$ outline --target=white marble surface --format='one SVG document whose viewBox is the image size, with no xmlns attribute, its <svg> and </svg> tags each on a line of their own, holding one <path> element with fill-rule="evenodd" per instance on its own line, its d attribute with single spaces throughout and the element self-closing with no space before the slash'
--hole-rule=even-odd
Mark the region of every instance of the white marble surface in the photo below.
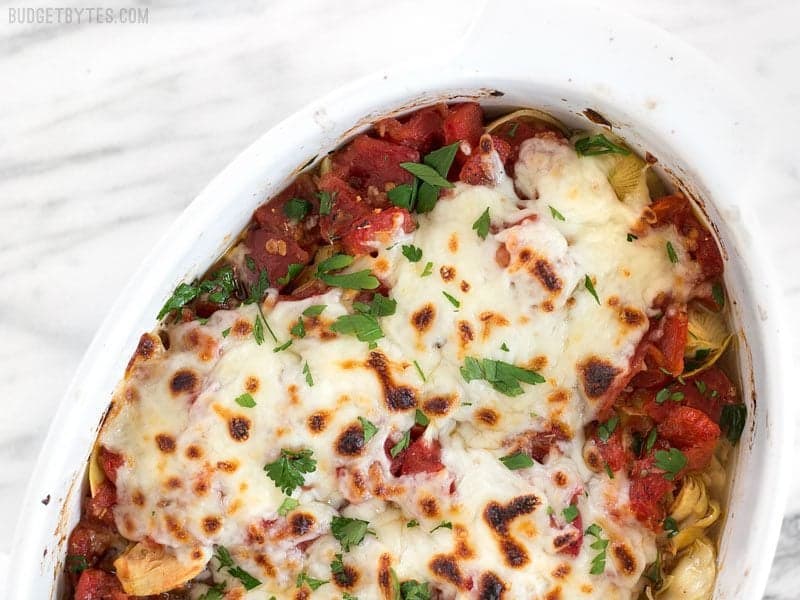
<svg viewBox="0 0 800 600">
<path fill-rule="evenodd" d="M 307 101 L 351 79 L 411 55 L 425 56 L 453 43 L 466 28 L 474 2 L 397 0 L 386 4 L 361 0 L 339 3 L 310 0 L 261 4 L 251 0 L 224 2 L 181 0 L 137 4 L 123 1 L 120 6 L 148 6 L 150 23 L 135 25 L 96 24 L 24 25 L 9 23 L 7 5 L 0 1 L 0 338 L 0 465 L 0 584 L 14 561 L 11 537 L 25 485 L 52 412 L 92 336 L 127 277 L 154 242 L 208 180 L 263 131 Z M 773 235 L 761 242 L 780 270 L 785 302 L 800 309 L 800 285 L 795 269 L 800 256 L 800 172 L 797 157 L 797 108 L 800 98 L 797 64 L 800 60 L 799 0 L 615 0 L 604 3 L 653 22 L 699 48 L 761 98 L 781 130 L 773 156 L 784 175 L 759 214 Z M 786 600 L 800 598 L 800 482 L 796 482 L 765 599 Z M 401 52 L 385 40 L 409 42 Z M 800 338 L 796 317 L 791 330 Z M 36 1 L 35 6 L 65 6 Z M 796 347 L 792 364 L 800 364 Z"/>
</svg>

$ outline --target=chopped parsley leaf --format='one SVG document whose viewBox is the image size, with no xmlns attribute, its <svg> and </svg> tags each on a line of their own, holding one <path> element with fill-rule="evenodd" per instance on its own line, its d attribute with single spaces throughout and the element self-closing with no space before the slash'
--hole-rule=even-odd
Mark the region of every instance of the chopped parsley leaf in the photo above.
<svg viewBox="0 0 800 600">
<path fill-rule="evenodd" d="M 415 424 L 422 426 L 427 426 L 430 421 L 428 417 L 419 409 L 415 409 Z"/>
<path fill-rule="evenodd" d="M 517 452 L 517 453 L 506 456 L 500 458 L 500 461 L 510 470 L 517 470 L 533 466 L 534 462 L 530 456 L 521 452 Z"/>
<path fill-rule="evenodd" d="M 314 380 L 309 367 L 307 361 L 304 365 L 302 372 L 304 374 L 306 383 L 310 387 L 314 387 Z"/>
<path fill-rule="evenodd" d="M 310 211 L 311 205 L 308 201 L 298 198 L 292 198 L 284 205 L 283 212 L 288 218 L 294 221 L 301 221 L 308 213 Z"/>
<path fill-rule="evenodd" d="M 679 533 L 678 525 L 676 521 L 673 517 L 668 516 L 664 519 L 663 526 L 668 538 L 671 538 L 675 536 Z"/>
<path fill-rule="evenodd" d="M 678 263 L 678 257 L 673 245 L 670 241 L 666 241 L 666 249 L 668 257 L 671 263 L 674 264 Z"/>
<path fill-rule="evenodd" d="M 297 575 L 296 582 L 296 588 L 301 588 L 305 585 L 309 587 L 313 591 L 330 582 L 327 580 L 316 579 L 306 575 L 308 574 L 304 571 Z"/>
<path fill-rule="evenodd" d="M 290 512 L 299 506 L 299 501 L 295 499 L 290 497 L 286 497 L 281 504 L 277 511 L 280 516 L 286 516 Z"/>
<path fill-rule="evenodd" d="M 619 422 L 619 417 L 615 415 L 610 418 L 606 422 L 601 424 L 598 428 L 598 437 L 604 442 L 608 441 L 615 430 Z"/>
<path fill-rule="evenodd" d="M 387 192 L 387 196 L 392 205 L 401 208 L 412 211 L 414 207 L 414 187 L 410 184 L 402 184 L 396 186 Z"/>
<path fill-rule="evenodd" d="M 359 416 L 358 419 L 362 426 L 364 441 L 365 443 L 369 441 L 378 432 L 378 428 L 370 421 L 363 417 Z"/>
<path fill-rule="evenodd" d="M 599 306 L 601 303 L 599 297 L 594 287 L 592 280 L 588 274 L 585 274 L 584 285 L 587 290 L 593 296 Z"/>
<path fill-rule="evenodd" d="M 454 307 L 459 308 L 460 306 L 460 301 L 445 291 L 442 291 L 442 293 L 445 297 Z"/>
<path fill-rule="evenodd" d="M 587 528 L 585 533 L 595 538 L 595 540 L 589 547 L 599 552 L 592 558 L 590 574 L 595 575 L 601 574 L 605 571 L 606 559 L 606 551 L 610 540 L 602 539 L 602 528 L 594 522 Z"/>
<path fill-rule="evenodd" d="M 277 353 L 285 350 L 291 346 L 294 340 L 290 339 L 285 342 L 284 343 L 273 348 L 273 352 Z"/>
<path fill-rule="evenodd" d="M 668 450 L 656 450 L 655 455 L 655 466 L 665 471 L 664 477 L 668 480 L 672 481 L 679 471 L 685 467 L 687 463 L 687 458 L 681 451 L 675 448 L 671 448 Z"/>
<path fill-rule="evenodd" d="M 246 590 L 251 590 L 261 585 L 261 581 L 256 578 L 240 567 L 235 564 L 229 552 L 225 547 L 220 545 L 216 547 L 216 551 L 214 555 L 220 565 L 218 570 L 226 569 L 229 574 L 237 579 L 242 583 Z"/>
<path fill-rule="evenodd" d="M 592 156 L 612 153 L 624 155 L 630 154 L 630 150 L 612 142 L 602 134 L 598 134 L 577 140 L 574 145 L 576 152 L 581 156 Z"/>
<path fill-rule="evenodd" d="M 335 194 L 331 196 L 331 193 L 327 191 L 321 191 L 317 193 L 320 203 L 319 210 L 319 214 L 323 216 L 329 215 L 331 211 Z"/>
<path fill-rule="evenodd" d="M 430 275 L 431 275 L 433 267 L 433 262 L 428 261 L 430 262 L 427 262 L 421 275 L 421 277 L 426 277 Z"/>
<path fill-rule="evenodd" d="M 415 519 L 413 519 L 408 522 L 407 521 L 406 527 L 409 528 L 419 527 L 419 522 Z"/>
<path fill-rule="evenodd" d="M 344 551 L 349 551 L 352 546 L 359 545 L 363 540 L 367 534 L 375 534 L 369 527 L 369 522 L 365 520 L 344 517 L 334 516 L 331 522 L 331 532 L 334 538 L 339 541 Z"/>
<path fill-rule="evenodd" d="M 723 287 L 719 282 L 712 284 L 712 297 L 717 305 L 720 309 L 724 308 L 725 304 L 725 295 Z"/>
<path fill-rule="evenodd" d="M 452 523 L 449 521 L 442 521 L 429 532 L 432 533 L 438 530 L 439 529 L 448 529 L 452 530 Z"/>
<path fill-rule="evenodd" d="M 485 210 L 472 225 L 472 229 L 475 230 L 477 234 L 480 238 L 485 240 L 488 234 L 490 225 L 490 219 L 489 208 L 486 208 Z"/>
<path fill-rule="evenodd" d="M 415 359 L 413 363 L 419 375 L 423 382 L 426 382 L 426 377 L 419 364 Z"/>
<path fill-rule="evenodd" d="M 242 407 L 251 408 L 256 406 L 256 403 L 251 394 L 245 393 L 236 398 L 235 402 Z"/>
<path fill-rule="evenodd" d="M 578 508 L 574 505 L 570 505 L 562 510 L 562 514 L 567 523 L 571 523 L 578 517 L 579 513 Z"/>
<path fill-rule="evenodd" d="M 524 392 L 519 382 L 533 385 L 546 382 L 545 378 L 535 371 L 522 368 L 506 362 L 490 359 L 480 359 L 472 357 L 466 357 L 460 372 L 465 381 L 469 382 L 475 380 L 485 380 L 497 391 L 508 396 L 518 396 Z"/>
<path fill-rule="evenodd" d="M 747 415 L 747 407 L 743 404 L 731 404 L 723 406 L 720 422 L 720 428 L 725 433 L 727 438 L 732 444 L 736 445 L 740 438 L 745 427 Z"/>
<path fill-rule="evenodd" d="M 631 233 L 628 233 L 626 238 L 628 242 L 632 242 L 638 239 L 638 236 L 635 235 Z"/>
<path fill-rule="evenodd" d="M 552 205 L 548 205 L 551 215 L 555 220 L 566 221 L 566 220 L 562 213 L 560 212 L 555 208 Z"/>
<path fill-rule="evenodd" d="M 433 167 L 426 164 L 407 162 L 402 162 L 399 166 L 409 172 L 422 181 L 436 188 L 452 188 L 455 186 L 446 179 Z"/>
<path fill-rule="evenodd" d="M 410 441 L 410 430 L 405 432 L 398 442 L 394 444 L 390 450 L 390 454 L 392 458 L 396 457 L 404 450 L 409 447 Z"/>
<path fill-rule="evenodd" d="M 315 317 L 320 315 L 327 307 L 327 305 L 322 304 L 320 305 L 312 305 L 308 307 L 303 311 L 302 315 L 309 317 Z"/>
<path fill-rule="evenodd" d="M 409 261 L 413 263 L 418 262 L 422 259 L 422 249 L 413 245 L 403 245 L 401 249 L 402 253 Z"/>
<path fill-rule="evenodd" d="M 230 327 L 221 332 L 221 334 L 223 338 L 227 338 L 230 333 L 231 329 Z"/>
<path fill-rule="evenodd" d="M 302 316 L 299 316 L 296 324 L 290 329 L 290 333 L 295 336 L 299 338 L 304 338 L 306 334 L 305 326 L 303 321 Z"/>
<path fill-rule="evenodd" d="M 264 468 L 267 475 L 281 491 L 290 496 L 296 488 L 304 484 L 304 474 L 316 471 L 316 462 L 312 457 L 312 450 L 306 449 L 295 451 L 281 449 L 279 457 L 274 462 L 266 464 Z"/>
<path fill-rule="evenodd" d="M 298 263 L 292 263 L 288 266 L 286 275 L 285 275 L 277 280 L 277 284 L 280 286 L 286 285 L 299 275 L 301 271 L 305 268 L 305 265 Z"/>
</svg>

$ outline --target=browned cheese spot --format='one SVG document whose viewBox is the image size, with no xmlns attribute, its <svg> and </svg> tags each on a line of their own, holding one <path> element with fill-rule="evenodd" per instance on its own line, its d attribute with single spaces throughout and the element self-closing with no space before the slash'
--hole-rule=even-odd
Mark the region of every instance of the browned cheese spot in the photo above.
<svg viewBox="0 0 800 600">
<path fill-rule="evenodd" d="M 126 386 L 124 393 L 125 401 L 130 404 L 138 403 L 141 399 L 138 391 L 136 387 L 130 386 Z"/>
<path fill-rule="evenodd" d="M 176 396 L 182 393 L 194 393 L 198 391 L 199 385 L 199 378 L 191 369 L 180 369 L 174 374 L 170 380 L 170 389 L 173 395 Z"/>
<path fill-rule="evenodd" d="M 382 597 L 385 600 L 394 600 L 395 596 L 392 582 L 391 569 L 391 554 L 385 553 L 380 556 L 378 564 L 378 582 Z"/>
<path fill-rule="evenodd" d="M 234 460 L 227 461 L 218 461 L 216 465 L 216 469 L 224 472 L 231 473 L 235 472 L 238 468 L 238 461 Z"/>
<path fill-rule="evenodd" d="M 180 489 L 182 486 L 182 482 L 180 478 L 176 476 L 172 476 L 167 479 L 166 484 L 167 489 Z"/>
<path fill-rule="evenodd" d="M 478 600 L 501 600 L 504 598 L 507 587 L 497 575 L 492 572 L 485 572 L 480 577 L 478 585 Z"/>
<path fill-rule="evenodd" d="M 636 560 L 631 551 L 626 544 L 615 542 L 611 544 L 611 551 L 619 570 L 626 575 L 629 576 L 633 575 L 637 569 L 637 565 Z"/>
<path fill-rule="evenodd" d="M 580 535 L 580 533 L 576 528 L 572 527 L 559 534 L 554 537 L 553 541 L 554 551 L 559 552 L 577 543 Z"/>
<path fill-rule="evenodd" d="M 484 311 L 479 315 L 479 319 L 482 323 L 482 328 L 481 335 L 483 340 L 487 340 L 491 334 L 494 327 L 504 327 L 509 325 L 508 319 L 503 315 L 489 311 Z"/>
<path fill-rule="evenodd" d="M 231 333 L 236 337 L 248 337 L 252 334 L 253 328 L 252 324 L 248 321 L 242 319 L 238 319 L 231 328 Z"/>
<path fill-rule="evenodd" d="M 195 495 L 200 496 L 205 496 L 210 489 L 210 472 L 204 470 L 204 471 L 199 474 L 195 481 L 193 485 L 193 491 Z"/>
<path fill-rule="evenodd" d="M 549 362 L 547 356 L 543 355 L 537 355 L 530 360 L 526 365 L 527 368 L 537 371 L 540 371 L 546 368 Z"/>
<path fill-rule="evenodd" d="M 435 318 L 435 307 L 430 302 L 413 313 L 411 317 L 411 324 L 420 334 L 430 329 Z"/>
<path fill-rule="evenodd" d="M 561 388 L 559 388 L 551 392 L 547 397 L 547 401 L 551 403 L 566 403 L 569 399 L 569 392 Z"/>
<path fill-rule="evenodd" d="M 590 594 L 593 592 L 593 588 L 591 584 L 583 584 L 581 587 L 581 591 L 586 594 Z"/>
<path fill-rule="evenodd" d="M 612 308 L 618 306 L 620 301 L 619 297 L 615 295 L 611 295 L 607 300 L 607 304 Z"/>
<path fill-rule="evenodd" d="M 513 520 L 520 516 L 532 513 L 541 502 L 535 495 L 525 495 L 512 499 L 506 506 L 494 501 L 487 504 L 483 514 L 485 520 L 488 525 L 495 533 L 501 553 L 505 560 L 506 564 L 514 568 L 520 568 L 529 562 L 529 558 L 525 549 L 510 535 L 510 525 Z"/>
<path fill-rule="evenodd" d="M 596 356 L 592 356 L 578 365 L 584 391 L 589 398 L 595 399 L 604 395 L 610 388 L 616 376 L 620 374 L 621 370 L 610 363 Z"/>
<path fill-rule="evenodd" d="M 421 511 L 426 517 L 433 518 L 438 517 L 440 514 L 438 503 L 435 497 L 429 495 L 425 495 L 419 499 L 418 503 Z"/>
<path fill-rule="evenodd" d="M 260 568 L 262 573 L 266 575 L 271 578 L 273 578 L 278 574 L 274 566 L 269 560 L 265 554 L 259 553 L 254 556 L 254 561 Z"/>
<path fill-rule="evenodd" d="M 552 478 L 555 484 L 559 487 L 563 487 L 567 485 L 568 481 L 568 476 L 564 472 L 559 470 L 553 474 Z"/>
<path fill-rule="evenodd" d="M 311 596 L 311 591 L 306 584 L 301 589 L 297 590 L 294 595 L 293 600 L 310 600 Z"/>
<path fill-rule="evenodd" d="M 455 267 L 447 265 L 441 266 L 439 271 L 441 277 L 443 281 L 448 282 L 452 281 L 456 276 L 456 271 Z"/>
<path fill-rule="evenodd" d="M 363 453 L 365 444 L 363 428 L 358 424 L 352 424 L 345 429 L 338 437 L 335 444 L 336 450 L 340 455 L 349 456 L 357 456 Z"/>
<path fill-rule="evenodd" d="M 186 531 L 175 518 L 174 516 L 170 515 L 165 515 L 165 521 L 168 530 L 172 536 L 176 539 L 180 541 L 184 541 L 188 539 L 188 534 Z"/>
<path fill-rule="evenodd" d="M 220 518 L 216 516 L 206 516 L 202 521 L 202 527 L 204 531 L 207 535 L 211 535 L 217 532 L 220 528 L 222 524 Z"/>
<path fill-rule="evenodd" d="M 435 575 L 447 581 L 458 588 L 463 589 L 467 589 L 467 583 L 464 578 L 458 564 L 457 560 L 451 555 L 440 554 L 433 557 L 429 564 L 429 569 Z"/>
<path fill-rule="evenodd" d="M 244 442 L 249 438 L 250 422 L 246 417 L 240 416 L 234 416 L 229 419 L 229 432 L 231 437 L 238 442 Z"/>
<path fill-rule="evenodd" d="M 541 307 L 544 312 L 553 312 L 555 309 L 553 302 L 549 300 L 546 300 L 542 302 Z"/>
<path fill-rule="evenodd" d="M 448 248 L 451 253 L 456 253 L 459 248 L 459 241 L 457 233 L 453 233 L 449 236 L 448 243 Z"/>
<path fill-rule="evenodd" d="M 645 314 L 633 307 L 623 307 L 619 312 L 619 318 L 620 322 L 632 328 L 637 328 L 647 321 Z"/>
<path fill-rule="evenodd" d="M 289 396 L 291 404 L 296 405 L 301 405 L 301 400 L 299 395 L 297 385 L 292 384 L 287 387 L 287 392 Z"/>
<path fill-rule="evenodd" d="M 313 433 L 319 433 L 323 431 L 327 428 L 330 415 L 327 411 L 320 411 L 312 414 L 308 417 L 307 422 L 308 429 Z"/>
<path fill-rule="evenodd" d="M 454 555 L 459 558 L 464 559 L 469 559 L 474 557 L 475 555 L 474 551 L 469 542 L 469 534 L 467 528 L 459 524 L 454 524 L 453 530 L 453 534 L 456 542 Z"/>
<path fill-rule="evenodd" d="M 176 443 L 175 438 L 168 434 L 162 433 L 158 433 L 155 438 L 157 446 L 161 452 L 166 453 L 173 453 L 176 447 Z"/>
<path fill-rule="evenodd" d="M 459 344 L 462 349 L 465 349 L 474 339 L 474 335 L 472 327 L 469 322 L 464 320 L 460 320 L 457 325 L 458 329 L 459 340 Z"/>
<path fill-rule="evenodd" d="M 372 369 L 375 373 L 383 388 L 385 405 L 392 411 L 405 411 L 416 407 L 416 392 L 414 389 L 404 385 L 396 385 L 390 372 L 388 361 L 382 353 L 378 351 L 371 351 L 366 366 Z"/>
<path fill-rule="evenodd" d="M 561 589 L 559 585 L 557 587 L 547 592 L 546 597 L 545 595 L 545 600 L 561 600 L 562 596 L 561 593 Z"/>
<path fill-rule="evenodd" d="M 248 526 L 247 534 L 247 539 L 250 544 L 255 545 L 263 545 L 266 541 L 266 535 L 263 529 L 262 525 L 253 523 Z"/>
<path fill-rule="evenodd" d="M 552 571 L 551 575 L 556 579 L 563 579 L 567 577 L 571 571 L 570 565 L 566 563 L 561 563 Z"/>
<path fill-rule="evenodd" d="M 543 286 L 549 291 L 554 293 L 560 291 L 563 285 L 561 280 L 557 275 L 551 264 L 546 259 L 538 258 L 530 269 L 531 274 L 535 276 Z"/>
<path fill-rule="evenodd" d="M 136 490 L 131 496 L 132 503 L 138 506 L 143 506 L 145 502 L 145 497 L 141 490 Z"/>
<path fill-rule="evenodd" d="M 475 416 L 477 421 L 490 427 L 494 427 L 499 421 L 500 417 L 499 413 L 493 409 L 489 408 L 481 408 L 476 411 Z"/>
<path fill-rule="evenodd" d="M 195 444 L 191 444 L 186 448 L 185 453 L 186 457 L 191 460 L 195 460 L 201 458 L 203 455 L 203 451 L 201 447 Z"/>
<path fill-rule="evenodd" d="M 425 399 L 422 405 L 425 413 L 436 416 L 443 416 L 448 414 L 456 400 L 455 395 L 442 396 L 435 396 Z"/>
<path fill-rule="evenodd" d="M 306 535 L 315 525 L 316 521 L 313 515 L 307 513 L 295 512 L 291 515 L 289 523 L 292 534 L 296 537 L 300 537 Z"/>
<path fill-rule="evenodd" d="M 460 288 L 462 292 L 467 293 L 471 288 L 470 284 L 465 280 L 462 280 L 460 284 Z"/>
<path fill-rule="evenodd" d="M 249 393 L 253 394 L 258 391 L 260 386 L 260 382 L 257 376 L 250 375 L 246 378 L 245 383 L 245 390 Z"/>
<path fill-rule="evenodd" d="M 146 333 L 141 336 L 136 349 L 129 361 L 126 368 L 126 376 L 131 372 L 137 363 L 147 361 L 151 359 L 161 345 L 160 339 L 156 336 L 150 333 Z"/>
<path fill-rule="evenodd" d="M 335 573 L 332 573 L 332 577 L 334 584 L 343 589 L 352 589 L 358 581 L 359 577 L 359 573 L 356 568 L 348 564 L 343 563 L 341 570 Z"/>
</svg>

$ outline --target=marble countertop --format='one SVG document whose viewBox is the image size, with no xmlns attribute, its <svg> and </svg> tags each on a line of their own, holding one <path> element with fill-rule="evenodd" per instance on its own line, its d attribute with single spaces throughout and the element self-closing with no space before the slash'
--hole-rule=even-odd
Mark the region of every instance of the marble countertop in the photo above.
<svg viewBox="0 0 800 600">
<path fill-rule="evenodd" d="M 384 3 L 356 0 L 344 4 L 314 0 L 262 4 L 253 0 L 224 2 L 173 0 L 156 4 L 99 2 L 103 7 L 134 6 L 148 9 L 148 24 L 69 24 L 29 25 L 10 22 L 7 5 L 0 6 L 0 213 L 3 217 L 0 240 L 0 397 L 3 403 L 0 432 L 0 587 L 14 559 L 11 538 L 28 477 L 55 407 L 90 340 L 128 276 L 169 224 L 218 171 L 270 126 L 305 103 L 347 81 L 398 61 L 398 49 L 385 42 L 384 24 L 421 42 L 403 48 L 403 58 L 435 52 L 463 34 L 477 0 L 428 2 L 405 0 Z M 616 0 L 604 2 L 667 29 L 705 53 L 752 91 L 786 127 L 781 169 L 785 176 L 759 217 L 773 234 L 761 242 L 781 273 L 785 303 L 800 309 L 800 285 L 796 273 L 800 244 L 795 225 L 800 219 L 800 180 L 796 144 L 798 129 L 795 108 L 800 102 L 800 79 L 796 75 L 800 52 L 800 3 L 795 0 Z M 765 599 L 788 600 L 800 597 L 800 480 L 795 482 Z M 800 339 L 800 324 L 796 319 L 791 329 Z M 800 364 L 800 353 L 795 346 L 792 364 Z M 36 7 L 61 5 L 43 0 Z"/>
</svg>

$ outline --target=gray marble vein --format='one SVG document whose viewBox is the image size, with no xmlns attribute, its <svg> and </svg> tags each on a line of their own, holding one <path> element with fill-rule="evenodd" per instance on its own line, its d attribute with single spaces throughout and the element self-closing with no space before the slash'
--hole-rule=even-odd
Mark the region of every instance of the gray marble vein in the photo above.
<svg viewBox="0 0 800 600">
<path fill-rule="evenodd" d="M 58 0 L 28 2 L 0 2 L 0 295 L 0 399 L 0 590 L 6 570 L 14 567 L 11 537 L 23 491 L 52 413 L 93 334 L 129 276 L 169 224 L 214 175 L 266 129 L 313 98 L 352 79 L 403 59 L 439 53 L 463 34 L 477 2 L 404 0 L 393 2 L 304 0 L 293 2 L 182 0 L 155 3 L 139 0 L 99 2 L 101 6 L 147 7 L 149 24 L 20 25 L 7 22 L 8 6 L 61 6 Z M 800 308 L 800 286 L 795 268 L 800 255 L 800 176 L 796 147 L 800 132 L 795 110 L 800 100 L 800 79 L 796 75 L 800 52 L 800 3 L 796 0 L 612 0 L 604 3 L 659 25 L 703 51 L 753 93 L 773 115 L 784 145 L 764 150 L 783 175 L 770 199 L 759 199 L 758 217 L 773 235 L 759 242 L 781 274 L 781 292 L 788 307 Z M 800 482 L 795 482 L 765 599 L 787 600 L 800 598 Z M 420 42 L 401 49 L 387 42 L 387 29 L 394 37 L 413 35 Z M 799 311 L 793 310 L 790 330 L 800 337 Z M 800 365 L 797 346 L 792 361 Z"/>
</svg>

